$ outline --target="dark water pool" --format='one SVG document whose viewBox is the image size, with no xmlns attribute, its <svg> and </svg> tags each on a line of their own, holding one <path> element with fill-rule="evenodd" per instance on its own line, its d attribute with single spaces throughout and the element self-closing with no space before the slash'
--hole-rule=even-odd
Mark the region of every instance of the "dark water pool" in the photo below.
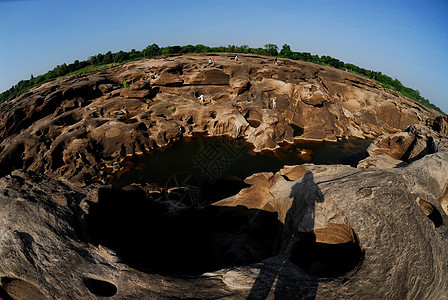
<svg viewBox="0 0 448 300">
<path fill-rule="evenodd" d="M 235 194 L 242 188 L 246 186 L 243 180 L 254 173 L 259 172 L 276 172 L 285 165 L 290 165 L 306 163 L 323 164 L 348 164 L 354 166 L 362 159 L 367 157 L 366 149 L 372 140 L 353 139 L 334 142 L 320 142 L 298 141 L 293 144 L 285 144 L 280 148 L 274 151 L 254 152 L 249 144 L 241 140 L 237 140 L 224 137 L 208 137 L 199 135 L 191 138 L 186 138 L 165 148 L 148 155 L 130 160 L 125 163 L 126 171 L 111 179 L 111 184 L 117 187 L 122 187 L 133 183 L 150 184 L 169 190 L 172 197 L 188 192 L 190 200 L 210 203 Z"/>
</svg>

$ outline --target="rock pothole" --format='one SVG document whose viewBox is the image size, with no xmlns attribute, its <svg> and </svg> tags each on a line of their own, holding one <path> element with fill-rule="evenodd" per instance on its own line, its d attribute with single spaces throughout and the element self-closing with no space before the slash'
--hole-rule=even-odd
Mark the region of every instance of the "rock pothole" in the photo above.
<svg viewBox="0 0 448 300">
<path fill-rule="evenodd" d="M 45 300 L 47 299 L 44 295 L 38 288 L 31 284 L 23 280 L 16 278 L 4 277 L 1 278 L 0 291 L 0 298 L 4 300 L 16 299 L 25 300 Z"/>
<path fill-rule="evenodd" d="M 443 220 L 441 215 L 439 211 L 429 202 L 423 199 L 419 198 L 418 197 L 417 202 L 425 215 L 433 222 L 436 228 L 442 225 L 443 225 Z"/>
<path fill-rule="evenodd" d="M 251 127 L 256 128 L 257 128 L 261 125 L 262 121 L 262 115 L 258 110 L 254 109 L 247 109 L 243 111 L 242 114 Z"/>
<path fill-rule="evenodd" d="M 304 128 L 292 123 L 290 123 L 289 126 L 291 126 L 293 130 L 293 133 L 294 137 L 298 137 L 302 136 L 304 132 Z"/>
<path fill-rule="evenodd" d="M 91 278 L 87 277 L 82 280 L 90 292 L 95 295 L 102 297 L 111 297 L 117 294 L 117 288 L 114 284 L 107 281 L 93 278 Z"/>
<path fill-rule="evenodd" d="M 278 248 L 284 225 L 278 221 L 276 213 L 242 207 L 226 207 L 210 206 L 199 208 L 190 208 L 174 213 L 166 203 L 155 201 L 146 196 L 145 192 L 141 190 L 126 191 L 115 189 L 100 189 L 98 194 L 99 200 L 97 204 L 92 205 L 87 220 L 87 233 L 92 243 L 106 246 L 114 250 L 123 262 L 143 271 L 150 271 L 163 274 L 186 275 L 196 275 L 238 265 L 244 265 L 259 262 L 278 253 Z"/>
<path fill-rule="evenodd" d="M 341 276 L 355 269 L 360 263 L 362 259 L 362 252 L 357 238 L 353 230 L 347 224 L 330 224 L 325 228 L 319 229 L 309 232 L 300 234 L 298 240 L 293 247 L 290 260 L 299 267 L 311 275 L 318 277 L 333 278 Z"/>
</svg>

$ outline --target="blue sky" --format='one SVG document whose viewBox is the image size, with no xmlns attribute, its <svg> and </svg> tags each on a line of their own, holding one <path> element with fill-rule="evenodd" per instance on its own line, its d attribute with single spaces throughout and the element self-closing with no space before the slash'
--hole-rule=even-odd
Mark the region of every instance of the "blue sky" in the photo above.
<svg viewBox="0 0 448 300">
<path fill-rule="evenodd" d="M 448 0 L 399 1 L 395 0 L 376 1 L 357 0 L 261 1 L 151 1 L 129 0 L 125 1 L 61 0 L 0 0 L 0 92 L 10 88 L 20 80 L 43 74 L 57 65 L 85 59 L 98 53 L 123 51 L 140 50 L 153 43 L 163 46 L 171 45 L 202 44 L 211 46 L 247 44 L 251 47 L 262 47 L 269 42 L 280 46 L 286 43 L 295 51 L 331 56 L 367 69 L 378 71 L 398 79 L 405 85 L 420 91 L 422 95 L 448 113 Z"/>
</svg>

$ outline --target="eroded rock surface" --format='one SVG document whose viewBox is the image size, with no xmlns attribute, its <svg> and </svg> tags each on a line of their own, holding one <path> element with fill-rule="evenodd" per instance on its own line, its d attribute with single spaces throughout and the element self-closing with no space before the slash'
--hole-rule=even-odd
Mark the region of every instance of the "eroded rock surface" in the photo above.
<svg viewBox="0 0 448 300">
<path fill-rule="evenodd" d="M 184 298 L 215 299 L 363 299 L 444 299 L 448 293 L 448 151 L 446 118 L 438 117 L 417 104 L 377 85 L 372 81 L 341 71 L 308 63 L 280 59 L 277 67 L 266 57 L 241 55 L 238 65 L 227 55 L 217 55 L 215 67 L 207 67 L 207 56 L 187 55 L 150 60 L 142 60 L 88 74 L 62 78 L 34 89 L 0 107 L 0 254 L 0 297 L 4 299 L 180 299 Z M 161 199 L 160 191 L 134 185 L 119 189 L 90 182 L 107 178 L 103 170 L 119 170 L 123 158 L 142 154 L 197 132 L 244 138 L 258 150 L 276 148 L 281 141 L 292 142 L 295 138 L 327 140 L 350 137 L 372 137 L 382 134 L 369 149 L 370 156 L 355 168 L 342 165 L 312 165 L 286 166 L 274 173 L 256 173 L 244 180 L 249 186 L 235 195 L 205 207 L 176 208 Z M 277 97 L 277 110 L 271 110 L 270 99 Z M 201 105 L 196 97 L 205 94 L 207 104 Z M 145 80 L 151 72 L 156 74 L 156 79 Z M 123 89 L 124 80 L 131 85 Z"/>
<path fill-rule="evenodd" d="M 281 59 L 275 66 L 270 59 L 262 56 L 242 55 L 238 64 L 231 60 L 231 55 L 221 54 L 216 56 L 216 64 L 212 67 L 207 65 L 208 55 L 189 55 L 141 60 L 86 74 L 65 77 L 31 90 L 25 94 L 2 105 L 0 109 L 0 157 L 1 175 L 5 175 L 17 168 L 27 169 L 56 178 L 63 178 L 82 183 L 89 182 L 96 178 L 105 180 L 104 168 L 119 170 L 121 161 L 128 156 L 144 153 L 196 132 L 244 138 L 255 146 L 256 150 L 276 148 L 281 141 L 292 142 L 294 138 L 321 140 L 333 140 L 350 137 L 370 138 L 385 133 L 394 133 L 416 123 L 447 127 L 429 110 L 391 91 L 382 88 L 373 81 L 339 70 L 310 63 Z M 277 98 L 277 110 L 270 109 L 273 96 Z M 197 99 L 203 93 L 207 105 L 201 105 Z M 146 80 L 151 73 L 156 75 L 155 79 Z M 127 88 L 122 87 L 124 80 L 131 85 Z"/>
<path fill-rule="evenodd" d="M 235 299 L 336 299 L 384 298 L 395 299 L 444 299 L 448 291 L 448 218 L 445 207 L 448 194 L 448 155 L 446 138 L 441 138 L 435 152 L 396 168 L 378 168 L 360 169 L 342 165 L 312 165 L 286 166 L 275 173 L 257 173 L 247 178 L 246 183 L 252 185 L 236 195 L 211 205 L 174 212 L 154 194 L 149 194 L 136 185 L 119 190 L 97 184 L 81 187 L 27 171 L 17 170 L 0 180 L 0 298 L 15 295 L 21 299 L 127 299 L 131 298 L 150 299 L 194 298 Z M 424 134 L 417 128 L 413 128 L 414 134 Z"/>
<path fill-rule="evenodd" d="M 446 136 L 443 129 L 438 132 L 428 127 L 416 124 L 409 126 L 402 132 L 391 134 L 383 135 L 379 137 L 368 147 L 367 151 L 370 156 L 358 163 L 358 168 L 364 168 L 375 167 L 386 168 L 403 166 L 410 162 L 417 160 L 429 154 L 435 153 L 439 151 L 446 151 Z"/>
</svg>

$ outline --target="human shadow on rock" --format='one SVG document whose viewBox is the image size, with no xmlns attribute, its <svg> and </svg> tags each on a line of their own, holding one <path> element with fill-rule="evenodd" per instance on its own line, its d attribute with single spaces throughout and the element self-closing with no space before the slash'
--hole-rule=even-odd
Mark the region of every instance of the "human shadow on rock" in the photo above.
<svg viewBox="0 0 448 300">
<path fill-rule="evenodd" d="M 302 179 L 292 187 L 289 196 L 294 199 L 292 204 L 286 215 L 284 232 L 280 255 L 281 259 L 274 264 L 264 263 L 247 299 L 266 299 L 273 288 L 276 299 L 314 299 L 316 294 L 318 283 L 318 278 L 308 274 L 302 270 L 296 270 L 296 272 L 291 272 L 291 268 L 297 268 L 291 262 L 289 257 L 295 244 L 302 238 L 302 232 L 310 232 L 314 229 L 315 211 L 315 203 L 322 202 L 324 199 L 319 187 L 314 181 L 314 177 L 312 173 L 307 171 Z"/>
<path fill-rule="evenodd" d="M 324 197 L 311 172 L 307 172 L 302 179 L 291 188 L 290 197 L 294 199 L 292 204 L 286 215 L 284 235 L 279 258 L 274 264 L 265 261 L 247 299 L 266 299 L 273 288 L 275 299 L 314 299 L 316 295 L 319 280 L 329 280 L 340 277 L 356 268 L 361 261 L 363 255 L 355 233 L 347 224 L 334 224 L 330 223 L 324 228 L 315 229 L 315 222 L 316 204 L 324 201 Z"/>
<path fill-rule="evenodd" d="M 87 218 L 87 233 L 91 242 L 109 247 L 115 251 L 123 262 L 140 270 L 173 275 L 196 275 L 229 267 L 254 263 L 277 254 L 283 229 L 283 224 L 277 220 L 277 213 L 268 212 L 256 209 L 249 209 L 243 206 L 229 207 L 208 206 L 201 208 L 189 208 L 175 214 L 170 213 L 169 207 L 146 196 L 144 191 L 137 189 L 127 191 L 113 188 L 104 188 L 99 190 L 98 203 L 93 205 Z"/>
</svg>

